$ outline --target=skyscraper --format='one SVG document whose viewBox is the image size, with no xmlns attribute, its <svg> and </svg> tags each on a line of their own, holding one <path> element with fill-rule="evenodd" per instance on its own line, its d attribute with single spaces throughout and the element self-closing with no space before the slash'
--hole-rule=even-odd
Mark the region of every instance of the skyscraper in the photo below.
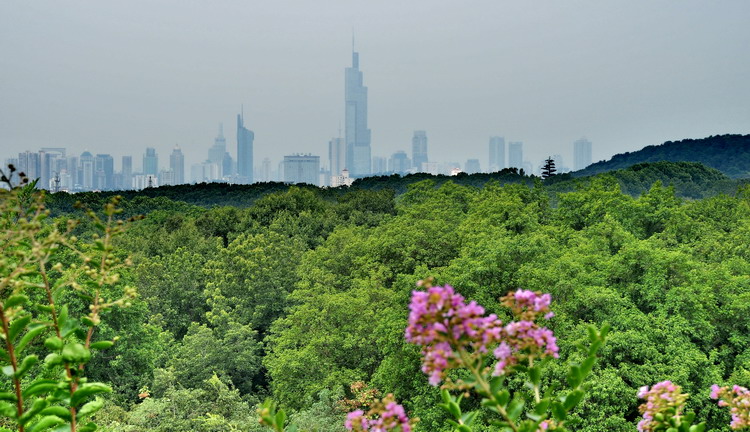
<svg viewBox="0 0 750 432">
<path fill-rule="evenodd" d="M 237 159 L 238 183 L 245 184 L 249 184 L 253 182 L 253 151 L 254 133 L 250 130 L 244 127 L 244 113 L 242 113 L 237 115 Z"/>
<path fill-rule="evenodd" d="M 143 173 L 147 175 L 158 176 L 158 156 L 154 148 L 147 147 L 143 159 Z"/>
<path fill-rule="evenodd" d="M 80 162 L 81 173 L 80 186 L 82 190 L 88 191 L 93 189 L 94 185 L 94 158 L 92 154 L 88 151 L 84 151 L 81 155 L 79 160 Z"/>
<path fill-rule="evenodd" d="M 393 153 L 389 161 L 389 171 L 393 173 L 400 173 L 402 174 L 407 173 L 412 165 L 410 160 L 407 155 L 405 151 L 398 151 Z"/>
<path fill-rule="evenodd" d="M 509 162 L 508 167 L 516 168 L 520 169 L 524 167 L 523 150 L 523 142 L 509 142 L 508 151 L 508 158 Z"/>
<path fill-rule="evenodd" d="M 122 156 L 121 163 L 121 172 L 122 178 L 120 187 L 125 190 L 129 190 L 133 187 L 132 182 L 132 156 Z"/>
<path fill-rule="evenodd" d="M 94 174 L 95 178 L 94 185 L 97 190 L 110 190 L 114 189 L 114 158 L 109 154 L 97 154 L 95 158 Z"/>
<path fill-rule="evenodd" d="M 412 139 L 412 158 L 413 166 L 418 172 L 423 170 L 422 164 L 428 162 L 427 137 L 425 131 L 414 131 L 414 135 Z"/>
<path fill-rule="evenodd" d="M 494 172 L 499 171 L 506 167 L 505 164 L 505 141 L 504 137 L 492 136 L 489 141 L 489 151 L 488 172 Z"/>
<path fill-rule="evenodd" d="M 213 146 L 209 148 L 208 155 L 208 160 L 213 163 L 217 164 L 221 167 L 223 167 L 223 163 L 226 150 L 226 140 L 223 134 L 223 126 L 220 122 L 219 126 L 219 130 Z"/>
<path fill-rule="evenodd" d="M 320 166 L 320 156 L 306 155 L 296 155 L 284 156 L 284 183 L 305 183 L 318 186 Z"/>
<path fill-rule="evenodd" d="M 170 168 L 174 175 L 173 180 L 175 185 L 184 184 L 185 180 L 184 174 L 185 170 L 184 165 L 184 156 L 179 147 L 176 144 L 170 156 Z"/>
<path fill-rule="evenodd" d="M 363 84 L 363 76 L 359 68 L 359 57 L 357 52 L 352 52 L 352 67 L 345 68 L 345 137 L 347 149 L 347 167 L 353 177 L 363 177 L 371 174 L 371 133 L 367 126 L 367 88 Z"/>
<path fill-rule="evenodd" d="M 580 170 L 585 168 L 592 163 L 592 143 L 585 138 L 582 138 L 574 142 L 574 170 Z"/>
<path fill-rule="evenodd" d="M 340 176 L 343 170 L 347 168 L 346 164 L 347 162 L 347 153 L 346 151 L 347 147 L 343 138 L 332 138 L 329 142 L 329 164 L 331 176 Z"/>
<path fill-rule="evenodd" d="M 473 174 L 478 173 L 481 171 L 479 159 L 468 159 L 465 164 L 464 172 L 468 174 Z"/>
</svg>

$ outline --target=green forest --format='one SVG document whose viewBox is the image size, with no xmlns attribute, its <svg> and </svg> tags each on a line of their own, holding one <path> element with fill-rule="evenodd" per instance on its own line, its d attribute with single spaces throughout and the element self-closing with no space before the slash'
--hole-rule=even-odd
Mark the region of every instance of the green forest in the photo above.
<svg viewBox="0 0 750 432">
<path fill-rule="evenodd" d="M 55 194 L 43 197 L 48 213 L 34 235 L 47 235 L 53 227 L 69 230 L 71 247 L 54 249 L 48 264 L 67 268 L 77 262 L 79 253 L 119 265 L 117 279 L 99 279 L 104 304 L 92 340 L 112 341 L 84 361 L 87 379 L 110 386 L 92 418 L 103 432 L 261 431 L 257 411 L 267 397 L 277 402 L 300 431 L 343 432 L 346 412 L 358 398 L 392 393 L 416 422 L 415 431 L 439 432 L 452 430 L 445 411 L 437 407 L 441 394 L 421 370 L 420 349 L 404 340 L 410 298 L 420 279 L 453 286 L 458 293 L 506 321 L 510 314 L 499 298 L 519 289 L 551 294 L 553 316 L 547 324 L 557 337 L 560 361 L 545 363 L 542 389 L 564 381 L 568 362 L 582 360 L 579 345 L 587 340 L 587 326 L 609 324 L 612 328 L 585 383 L 586 395 L 569 416 L 568 429 L 585 432 L 633 432 L 640 418 L 638 388 L 669 379 L 691 395 L 686 404 L 709 431 L 729 431 L 729 414 L 708 397 L 711 384 L 750 386 L 750 186 L 697 163 L 660 161 L 584 178 L 557 175 L 545 181 L 513 171 L 457 177 L 397 176 L 364 179 L 347 189 L 322 189 L 273 183 L 249 186 L 209 185 L 169 187 L 124 193 L 116 214 L 108 204 L 113 193 Z M 461 407 L 479 409 L 475 431 L 491 431 L 491 412 L 468 396 Z M 60 375 L 62 367 L 40 363 L 29 365 L 26 380 Z M 71 316 L 87 314 L 88 298 L 62 293 L 59 301 L 68 303 Z M 36 332 L 25 349 L 44 358 L 47 329 L 28 327 Z M 106 221 L 112 216 L 130 220 L 109 239 Z M 13 251 L 31 247 L 21 242 L 3 245 L 5 256 L 23 257 Z M 3 378 L 3 392 L 13 393 L 13 370 Z M 10 219 L 7 208 L 2 220 L 7 231 L 22 218 Z M 42 287 L 38 272 L 20 276 Z M 49 286 L 65 272 L 49 270 Z M 18 258 L 6 258 L 2 271 L 12 267 Z M 508 386 L 523 390 L 523 382 L 510 380 Z M 28 306 L 31 316 L 47 310 Z M 32 202 L 32 196 L 20 196 L 19 202 Z M 31 304 L 43 294 L 28 294 Z M 65 225 L 70 217 L 81 221 L 75 225 Z"/>
</svg>

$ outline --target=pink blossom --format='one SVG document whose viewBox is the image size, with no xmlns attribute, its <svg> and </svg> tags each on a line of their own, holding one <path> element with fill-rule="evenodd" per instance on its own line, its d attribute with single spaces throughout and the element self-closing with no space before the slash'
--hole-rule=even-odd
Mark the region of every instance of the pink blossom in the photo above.
<svg viewBox="0 0 750 432">
<path fill-rule="evenodd" d="M 750 391 L 743 387 L 735 385 L 730 389 L 729 387 L 720 387 L 715 384 L 711 386 L 710 398 L 714 399 L 718 399 L 718 405 L 724 407 L 729 407 L 732 420 L 729 426 L 735 430 L 750 427 Z"/>
<path fill-rule="evenodd" d="M 637 425 L 638 431 L 642 432 L 666 429 L 670 427 L 667 422 L 672 416 L 680 416 L 684 408 L 684 404 L 687 398 L 687 394 L 681 393 L 681 388 L 670 381 L 663 381 L 650 388 L 647 386 L 641 387 L 638 392 L 638 397 L 647 401 L 638 407 L 644 418 Z M 661 417 L 656 415 L 661 413 Z"/>
</svg>

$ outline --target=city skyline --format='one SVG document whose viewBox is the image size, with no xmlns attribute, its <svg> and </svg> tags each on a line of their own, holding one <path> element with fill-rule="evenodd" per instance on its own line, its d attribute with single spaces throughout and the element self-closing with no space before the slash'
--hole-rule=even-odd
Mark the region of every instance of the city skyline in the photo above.
<svg viewBox="0 0 750 432">
<path fill-rule="evenodd" d="M 284 155 L 299 152 L 326 155 L 327 145 L 344 120 L 342 73 L 352 51 L 350 36 L 354 27 L 368 90 L 368 128 L 372 129 L 371 156 L 386 159 L 399 149 L 408 151 L 414 129 L 428 131 L 431 159 L 464 163 L 468 157 L 485 162 L 489 135 L 523 142 L 526 159 L 535 164 L 550 154 L 561 153 L 569 161 L 574 160 L 569 144 L 584 135 L 594 142 L 592 161 L 666 141 L 728 133 L 749 133 L 750 66 L 744 49 L 750 42 L 750 31 L 741 19 L 750 13 L 748 2 L 730 1 L 710 5 L 689 1 L 689 5 L 639 1 L 613 6 L 585 0 L 574 5 L 558 2 L 539 8 L 518 3 L 481 1 L 462 8 L 446 2 L 416 1 L 393 9 L 396 3 L 335 2 L 325 8 L 292 1 L 289 7 L 232 2 L 209 6 L 194 3 L 177 8 L 156 4 L 146 15 L 139 4 L 96 5 L 74 0 L 64 6 L 51 1 L 0 5 L 0 42 L 6 55 L 0 61 L 5 76 L 0 82 L 0 147 L 3 158 L 44 147 L 64 147 L 77 156 L 85 150 L 110 155 L 118 162 L 128 151 L 139 163 L 145 147 L 156 148 L 162 164 L 176 143 L 183 149 L 186 166 L 205 161 L 206 149 L 214 141 L 216 122 L 230 123 L 244 102 L 246 121 L 257 137 L 254 143 L 255 160 L 281 160 Z M 212 25 L 211 37 L 188 30 L 198 25 Z M 420 16 L 418 31 L 407 17 Z M 237 158 L 235 146 L 227 145 L 230 156 Z M 256 25 L 247 27 L 247 17 L 255 17 Z M 237 138 L 227 133 L 228 144 Z"/>
</svg>

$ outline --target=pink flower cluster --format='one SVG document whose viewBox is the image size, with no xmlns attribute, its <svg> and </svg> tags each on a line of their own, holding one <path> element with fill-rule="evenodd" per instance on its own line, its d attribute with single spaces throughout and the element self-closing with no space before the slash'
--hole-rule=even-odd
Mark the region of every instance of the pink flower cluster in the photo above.
<svg viewBox="0 0 750 432">
<path fill-rule="evenodd" d="M 357 432 L 387 432 L 391 431 L 412 432 L 412 425 L 410 420 L 406 415 L 403 407 L 392 400 L 385 399 L 384 409 L 380 410 L 377 407 L 366 414 L 363 410 L 358 410 L 348 413 L 345 423 L 346 429 Z M 373 419 L 372 416 L 378 417 Z"/>
<path fill-rule="evenodd" d="M 538 358 L 549 356 L 558 357 L 556 339 L 550 330 L 536 324 L 534 320 L 541 316 L 549 320 L 553 315 L 549 308 L 552 296 L 519 289 L 503 298 L 503 304 L 511 308 L 520 321 L 511 322 L 504 326 L 494 313 L 484 317 L 485 309 L 472 301 L 467 304 L 462 296 L 454 291 L 453 287 L 447 285 L 430 287 L 425 291 L 413 291 L 408 324 L 405 333 L 406 340 L 415 344 L 424 346 L 422 371 L 429 375 L 429 384 L 438 385 L 443 379 L 447 370 L 461 365 L 460 349 L 472 355 L 486 353 L 492 345 L 499 344 L 493 353 L 499 361 L 495 369 L 495 375 L 505 374 L 507 368 L 530 356 Z"/>
<path fill-rule="evenodd" d="M 487 352 L 487 346 L 499 340 L 503 325 L 494 314 L 484 317 L 485 309 L 474 302 L 466 303 L 460 294 L 456 294 L 452 286 L 441 286 L 429 287 L 427 291 L 413 291 L 408 324 L 404 335 L 408 341 L 425 347 L 422 352 L 424 357 L 422 371 L 429 375 L 429 383 L 436 386 L 443 379 L 445 371 L 459 364 L 459 358 L 454 349 L 471 346 L 474 351 Z"/>
<path fill-rule="evenodd" d="M 639 432 L 653 431 L 658 428 L 667 429 L 671 427 L 665 422 L 669 419 L 681 415 L 688 395 L 681 393 L 681 387 L 672 383 L 671 381 L 664 381 L 654 385 L 653 387 L 644 386 L 639 389 L 638 397 L 647 401 L 639 406 L 639 411 L 644 416 L 637 426 Z"/>
<path fill-rule="evenodd" d="M 730 407 L 730 413 L 732 417 L 732 421 L 729 426 L 735 430 L 750 427 L 750 391 L 746 388 L 735 385 L 730 389 L 730 387 L 720 387 L 715 384 L 711 388 L 710 398 L 714 399 L 718 399 L 718 405 L 724 407 Z"/>
</svg>

